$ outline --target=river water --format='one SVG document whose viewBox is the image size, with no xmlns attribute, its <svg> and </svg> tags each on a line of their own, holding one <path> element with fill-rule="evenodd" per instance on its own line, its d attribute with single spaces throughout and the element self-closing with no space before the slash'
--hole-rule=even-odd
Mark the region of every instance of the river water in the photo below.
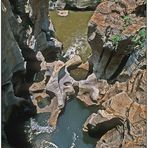
<svg viewBox="0 0 148 148">
<path fill-rule="evenodd" d="M 35 148 L 94 148 L 97 141 L 93 139 L 86 134 L 83 133 L 82 128 L 84 123 L 89 115 L 96 110 L 94 107 L 87 107 L 81 102 L 76 98 L 72 98 L 67 102 L 63 113 L 60 115 L 56 129 L 52 129 L 54 128 L 48 126 L 48 119 L 50 115 L 49 113 L 42 113 L 38 114 L 35 118 L 31 118 L 30 120 L 26 122 L 26 127 L 25 132 L 27 133 L 28 137 L 28 141 L 30 141 Z M 83 61 L 86 61 L 87 59 L 90 55 L 91 51 L 89 46 L 87 42 L 87 27 L 88 21 L 90 18 L 93 12 L 89 11 L 81 12 L 74 12 L 70 11 L 68 16 L 67 17 L 63 17 L 57 16 L 56 12 L 50 12 L 51 19 L 54 25 L 56 31 L 56 35 L 59 40 L 63 43 L 64 47 L 64 56 L 68 56 L 74 54 L 68 53 L 74 50 L 76 53 L 81 54 Z"/>
<path fill-rule="evenodd" d="M 96 143 L 96 140 L 88 136 L 88 134 L 84 133 L 83 133 L 82 129 L 83 125 L 87 118 L 92 112 L 96 111 L 96 108 L 92 107 L 85 107 L 80 101 L 75 98 L 74 98 L 69 101 L 68 101 L 66 105 L 65 110 L 61 116 L 59 118 L 58 123 L 56 129 L 49 127 L 47 123 L 49 115 L 48 113 L 38 114 L 36 118 L 32 118 L 27 122 L 26 127 L 27 132 L 29 141 L 33 144 L 33 147 L 38 148 L 65 148 L 94 148 Z"/>
</svg>

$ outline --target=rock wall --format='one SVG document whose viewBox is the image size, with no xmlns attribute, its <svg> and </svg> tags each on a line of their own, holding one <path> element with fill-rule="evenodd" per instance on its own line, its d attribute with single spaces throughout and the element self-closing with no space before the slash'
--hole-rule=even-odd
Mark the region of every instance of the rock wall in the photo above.
<svg viewBox="0 0 148 148">
<path fill-rule="evenodd" d="M 89 134 L 90 136 L 98 139 L 97 143 L 96 148 L 105 147 L 103 146 L 110 147 L 137 147 L 139 148 L 146 147 L 146 91 L 146 70 L 135 70 L 130 78 L 127 82 L 120 82 L 122 83 L 117 82 L 112 85 L 107 84 L 106 80 L 100 80 L 95 84 L 99 91 L 98 99 L 96 103 L 92 102 L 92 99 L 84 93 L 80 98 L 84 102 L 88 105 L 97 105 L 98 109 L 97 113 L 92 113 L 85 122 L 83 130 Z M 100 109 L 99 105 L 103 106 Z"/>
<path fill-rule="evenodd" d="M 97 8 L 89 23 L 88 30 L 88 40 L 92 49 L 92 57 L 90 58 L 90 62 L 93 66 L 93 71 L 97 77 L 93 81 L 93 85 L 98 91 L 97 99 L 93 100 L 90 94 L 85 91 L 80 89 L 78 94 L 78 98 L 82 101 L 88 106 L 94 105 L 98 106 L 98 112 L 90 115 L 84 124 L 83 131 L 88 133 L 88 135 L 98 140 L 95 148 L 109 147 L 113 147 L 117 148 L 122 147 L 124 148 L 133 147 L 141 148 L 146 147 L 146 81 L 146 18 L 145 11 L 146 13 L 146 5 L 144 1 L 115 1 L 108 1 L 104 0 Z"/>
<path fill-rule="evenodd" d="M 105 1 L 98 5 L 94 14 L 91 18 L 89 22 L 88 29 L 88 41 L 92 49 L 92 56 L 90 61 L 93 65 L 93 71 L 96 75 L 98 79 L 102 78 L 112 82 L 114 80 L 118 77 L 120 73 L 124 70 L 124 74 L 130 75 L 134 69 L 136 69 L 138 64 L 139 66 L 142 61 L 143 63 L 142 59 L 145 59 L 145 49 L 144 45 L 146 41 L 146 29 L 145 31 L 146 23 L 145 13 L 146 11 L 146 5 L 144 1 L 125 1 L 123 0 L 119 2 L 113 1 Z"/>
<path fill-rule="evenodd" d="M 50 0 L 50 4 L 49 6 L 51 7 L 49 7 L 51 10 L 56 8 L 57 9 L 61 9 L 76 10 L 95 10 L 95 9 L 97 5 L 100 1 L 101 0 Z"/>
<path fill-rule="evenodd" d="M 25 148 L 28 147 L 28 143 L 25 140 L 23 129 L 23 124 L 26 119 L 36 114 L 36 108 L 31 101 L 29 91 L 29 86 L 33 83 L 34 74 L 40 71 L 40 63 L 42 62 L 37 59 L 36 54 L 39 51 L 41 51 L 47 61 L 53 61 L 57 59 L 60 53 L 62 48 L 62 44 L 56 39 L 53 26 L 48 14 L 48 0 L 41 1 L 39 0 L 33 0 L 29 1 L 25 0 L 2 0 L 2 140 L 3 146 L 9 144 L 15 147 L 22 147 L 23 144 Z"/>
</svg>

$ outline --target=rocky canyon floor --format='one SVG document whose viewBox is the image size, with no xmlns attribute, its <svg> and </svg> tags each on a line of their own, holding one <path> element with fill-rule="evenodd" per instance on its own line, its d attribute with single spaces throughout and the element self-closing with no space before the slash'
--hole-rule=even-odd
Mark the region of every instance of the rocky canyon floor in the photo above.
<svg viewBox="0 0 148 148">
<path fill-rule="evenodd" d="M 2 0 L 2 66 L 2 138 L 3 146 L 11 146 L 15 148 L 115 148 L 146 148 L 146 124 L 147 104 L 146 95 L 147 77 L 146 53 L 147 49 L 146 44 L 146 1 L 142 0 L 123 0 L 117 1 L 113 0 L 109 1 L 105 0 L 87 0 L 83 1 L 71 0 L 46 0 L 42 1 L 38 0 L 18 0 L 15 2 L 11 0 Z"/>
</svg>

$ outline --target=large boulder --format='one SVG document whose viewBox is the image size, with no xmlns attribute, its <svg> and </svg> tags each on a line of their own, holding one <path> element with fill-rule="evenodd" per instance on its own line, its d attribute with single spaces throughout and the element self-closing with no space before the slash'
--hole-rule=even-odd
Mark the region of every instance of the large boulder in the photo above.
<svg viewBox="0 0 148 148">
<path fill-rule="evenodd" d="M 136 67 L 142 62 L 142 58 L 145 58 L 145 47 L 144 47 L 146 36 L 146 21 L 145 17 L 146 5 L 144 1 L 127 1 L 123 0 L 119 1 L 105 1 L 99 4 L 89 22 L 88 29 L 88 41 L 92 49 L 92 56 L 89 61 L 93 64 L 93 71 L 96 75 L 98 79 L 102 78 L 107 80 L 112 81 L 118 77 L 121 72 L 125 69 L 128 71 L 129 76 Z"/>
</svg>

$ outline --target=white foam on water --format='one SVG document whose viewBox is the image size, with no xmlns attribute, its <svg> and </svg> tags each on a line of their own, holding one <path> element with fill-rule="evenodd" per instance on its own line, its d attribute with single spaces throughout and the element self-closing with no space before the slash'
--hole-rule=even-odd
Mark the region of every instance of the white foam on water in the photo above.
<svg viewBox="0 0 148 148">
<path fill-rule="evenodd" d="M 40 148 L 57 148 L 59 147 L 55 144 L 51 142 L 44 140 L 41 142 Z"/>
<path fill-rule="evenodd" d="M 72 142 L 71 146 L 68 148 L 76 148 L 76 141 L 78 137 L 75 132 L 74 134 L 73 132 Z"/>
<path fill-rule="evenodd" d="M 79 55 L 79 53 L 80 53 L 82 49 L 85 51 L 84 49 L 87 48 L 86 45 L 86 38 L 84 37 L 76 37 L 72 43 L 72 45 L 68 48 L 66 52 L 63 56 L 65 58 L 69 57 L 68 58 L 70 59 L 74 57 L 75 55 Z"/>
<path fill-rule="evenodd" d="M 32 142 L 34 136 L 37 135 L 41 134 L 46 133 L 50 134 L 51 133 L 56 130 L 55 129 L 55 128 L 52 127 L 48 125 L 46 126 L 42 126 L 38 124 L 39 123 L 34 120 L 36 119 L 31 118 L 30 120 L 30 124 L 25 126 L 27 127 L 25 128 L 29 128 L 29 130 L 26 130 L 23 132 L 27 133 L 29 139 L 27 140 L 30 142 Z"/>
</svg>

